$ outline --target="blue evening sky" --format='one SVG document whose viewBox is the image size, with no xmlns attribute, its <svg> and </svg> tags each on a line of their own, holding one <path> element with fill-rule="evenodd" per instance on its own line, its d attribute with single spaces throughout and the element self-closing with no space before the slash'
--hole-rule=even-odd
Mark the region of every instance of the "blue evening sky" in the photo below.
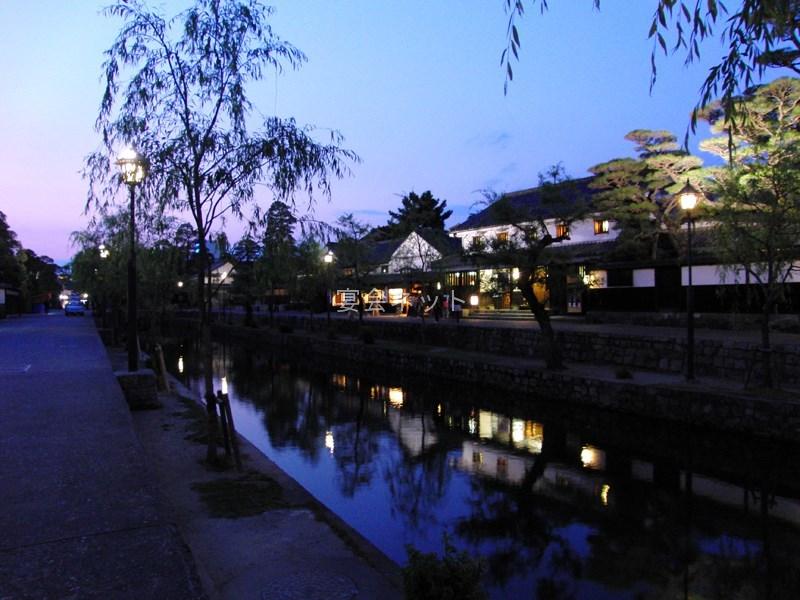
<svg viewBox="0 0 800 600">
<path fill-rule="evenodd" d="M 259 112 L 297 118 L 298 123 L 316 125 L 322 140 L 329 129 L 338 129 L 361 158 L 351 177 L 335 184 L 330 202 L 320 201 L 314 210 L 317 217 L 330 222 L 346 211 L 372 224 L 382 224 L 405 192 L 430 190 L 455 211 L 448 225 L 460 223 L 480 196 L 477 190 L 511 191 L 535 186 L 539 172 L 560 161 L 572 177 L 585 176 L 590 165 L 633 152 L 623 136 L 634 128 L 671 129 L 682 138 L 707 68 L 724 50 L 715 40 L 704 47 L 705 63 L 684 68 L 682 54 L 658 59 L 659 77 L 652 95 L 649 90 L 651 44 L 647 36 L 655 0 L 603 0 L 601 12 L 593 11 L 590 0 L 551 0 L 548 13 L 530 10 L 519 24 L 522 36 L 521 61 L 514 65 L 515 78 L 504 96 L 500 54 L 505 47 L 507 18 L 502 0 L 275 0 L 274 31 L 306 53 L 309 60 L 299 71 L 286 71 L 277 80 L 271 75 L 251 91 Z M 63 262 L 76 251 L 67 242 L 70 232 L 84 227 L 88 218 L 82 214 L 86 187 L 79 174 L 84 156 L 98 145 L 93 126 L 102 91 L 100 66 L 103 52 L 112 42 L 120 22 L 98 15 L 105 1 L 5 0 L 0 3 L 0 70 L 5 78 L 0 101 L 0 208 L 24 245 Z M 225 227 L 234 242 L 242 229 L 231 222 Z M 170 12 L 184 2 L 163 2 Z M 701 125 L 698 139 L 708 133 Z"/>
</svg>

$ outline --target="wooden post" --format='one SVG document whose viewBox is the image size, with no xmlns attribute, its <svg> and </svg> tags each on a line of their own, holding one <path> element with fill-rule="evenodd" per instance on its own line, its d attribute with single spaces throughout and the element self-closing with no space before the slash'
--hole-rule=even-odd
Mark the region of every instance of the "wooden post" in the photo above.
<svg viewBox="0 0 800 600">
<path fill-rule="evenodd" d="M 220 391 L 217 391 L 217 403 L 219 407 L 221 427 L 222 429 L 223 441 L 226 457 L 231 456 L 231 447 L 229 431 L 229 426 L 227 416 L 227 412 L 224 407 L 227 403 L 227 396 Z"/>
<path fill-rule="evenodd" d="M 230 432 L 230 438 L 232 445 L 234 457 L 237 468 L 238 471 L 242 472 L 242 464 L 238 444 L 238 440 L 227 394 L 223 394 L 224 402 L 221 406 L 227 417 L 227 421 Z"/>
<path fill-rule="evenodd" d="M 160 344 L 155 345 L 155 351 L 157 356 L 160 374 L 161 374 L 162 385 L 162 389 L 168 393 L 170 392 L 170 388 L 169 381 L 164 358 L 163 350 Z"/>
</svg>

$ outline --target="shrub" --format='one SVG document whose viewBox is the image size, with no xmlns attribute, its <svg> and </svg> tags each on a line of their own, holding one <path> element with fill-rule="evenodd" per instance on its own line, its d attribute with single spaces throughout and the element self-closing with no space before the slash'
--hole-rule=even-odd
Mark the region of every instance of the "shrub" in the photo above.
<svg viewBox="0 0 800 600">
<path fill-rule="evenodd" d="M 443 541 L 444 545 L 444 555 L 441 559 L 434 553 L 422 553 L 410 545 L 406 547 L 409 559 L 408 563 L 403 569 L 403 579 L 406 600 L 485 600 L 487 596 L 481 585 L 481 576 L 484 570 L 482 561 L 472 558 L 468 553 L 456 551 L 445 534 Z"/>
</svg>

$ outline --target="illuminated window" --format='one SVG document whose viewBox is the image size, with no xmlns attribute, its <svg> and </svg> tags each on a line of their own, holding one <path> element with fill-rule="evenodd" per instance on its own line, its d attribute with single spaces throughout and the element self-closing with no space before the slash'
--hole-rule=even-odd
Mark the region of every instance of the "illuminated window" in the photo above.
<svg viewBox="0 0 800 600">
<path fill-rule="evenodd" d="M 500 243 L 507 243 L 509 239 L 509 235 L 508 232 L 501 232 L 497 234 L 497 241 Z"/>
<path fill-rule="evenodd" d="M 481 465 L 483 462 L 483 455 L 481 452 L 477 451 L 473 451 L 472 458 L 473 464 L 476 465 Z"/>
<path fill-rule="evenodd" d="M 607 234 L 609 231 L 609 223 L 607 219 L 594 219 L 594 231 L 595 235 L 603 234 Z"/>
<path fill-rule="evenodd" d="M 561 222 L 556 225 L 556 237 L 569 237 L 569 224 Z M 597 234 L 596 226 L 595 224 L 595 231 Z"/>
</svg>

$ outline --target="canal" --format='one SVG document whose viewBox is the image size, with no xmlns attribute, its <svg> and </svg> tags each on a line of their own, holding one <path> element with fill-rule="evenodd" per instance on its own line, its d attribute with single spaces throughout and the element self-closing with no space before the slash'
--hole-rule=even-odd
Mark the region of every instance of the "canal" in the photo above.
<svg viewBox="0 0 800 600">
<path fill-rule="evenodd" d="M 487 588 L 493 598 L 684 598 L 687 589 L 692 598 L 800 598 L 800 450 L 798 446 L 598 411 L 580 410 L 557 401 L 522 398 L 490 388 L 462 387 L 420 379 L 405 379 L 386 365 L 362 370 L 309 357 L 282 357 L 239 345 L 215 345 L 214 379 L 217 390 L 225 376 L 237 430 L 324 504 L 399 564 L 405 564 L 408 544 L 422 551 L 442 553 L 444 535 L 456 547 L 484 560 Z M 197 395 L 203 392 L 196 345 L 189 341 L 167 349 L 169 368 Z"/>
</svg>

